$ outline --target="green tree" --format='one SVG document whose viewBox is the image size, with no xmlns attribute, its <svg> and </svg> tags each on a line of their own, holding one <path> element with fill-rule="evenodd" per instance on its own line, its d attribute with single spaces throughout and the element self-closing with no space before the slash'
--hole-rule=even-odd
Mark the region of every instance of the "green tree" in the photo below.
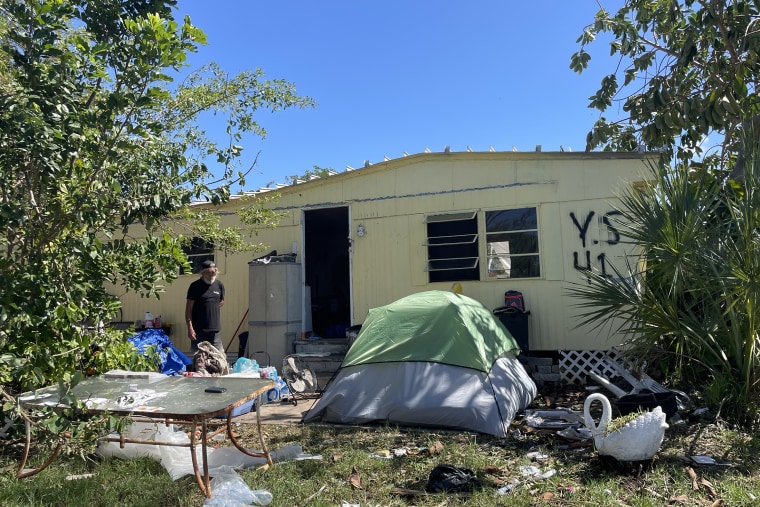
<svg viewBox="0 0 760 507">
<path fill-rule="evenodd" d="M 587 150 L 598 149 L 628 151 L 642 148 L 661 151 L 670 159 L 688 160 L 705 153 L 703 143 L 714 134 L 722 139 L 708 161 L 723 169 L 733 166 L 735 178 L 740 176 L 744 168 L 741 145 L 746 136 L 742 132 L 760 133 L 760 129 L 750 127 L 759 122 L 760 103 L 757 92 L 760 79 L 760 23 L 758 2 L 746 0 L 625 0 L 624 4 L 614 15 L 602 8 L 597 14 L 593 23 L 586 27 L 578 40 L 581 47 L 571 58 L 571 68 L 580 73 L 588 67 L 591 56 L 586 49 L 601 34 L 611 35 L 610 54 L 621 58 L 615 71 L 602 79 L 600 88 L 590 99 L 589 107 L 598 109 L 602 114 L 587 136 Z M 611 109 L 613 113 L 622 109 L 623 118 L 609 119 L 602 115 Z M 739 163 L 730 163 L 738 153 Z"/>
<path fill-rule="evenodd" d="M 648 183 L 623 195 L 620 228 L 642 247 L 642 257 L 621 268 L 614 278 L 591 273 L 587 284 L 576 287 L 571 291 L 582 299 L 581 321 L 588 324 L 620 323 L 620 330 L 630 334 L 629 346 L 642 357 L 658 354 L 673 376 L 698 382 L 708 402 L 723 413 L 749 424 L 756 423 L 760 405 L 758 348 L 760 333 L 756 312 L 760 291 L 757 285 L 758 219 L 760 172 L 760 106 L 756 89 L 760 78 L 760 4 L 752 1 L 692 0 L 626 0 L 615 14 L 600 10 L 578 40 L 582 48 L 571 57 L 571 68 L 581 73 L 592 58 L 586 49 L 601 33 L 611 37 L 610 52 L 621 59 L 614 72 L 603 78 L 600 89 L 590 98 L 590 106 L 603 112 L 587 137 L 587 149 L 659 151 L 663 154 Z M 611 121 L 602 115 L 615 106 L 628 115 Z M 716 134 L 722 139 L 715 146 L 706 146 Z"/>
<path fill-rule="evenodd" d="M 229 77 L 213 64 L 192 73 L 177 84 L 172 79 L 185 66 L 187 54 L 206 42 L 204 33 L 187 18 L 178 23 L 173 16 L 176 0 L 0 0 L 0 183 L 0 381 L 6 401 L 11 392 L 74 377 L 74 373 L 90 362 L 89 353 L 118 339 L 87 332 L 88 325 L 113 318 L 120 303 L 103 289 L 107 281 L 156 297 L 163 282 L 173 280 L 187 260 L 181 247 L 186 236 L 201 235 L 228 252 L 251 245 L 246 231 L 221 229 L 211 215 L 194 212 L 193 201 L 205 200 L 215 206 L 228 200 L 232 185 L 243 184 L 248 169 L 240 170 L 243 150 L 239 143 L 245 133 L 266 135 L 255 119 L 255 111 L 313 107 L 312 99 L 297 96 L 294 85 L 282 80 L 266 80 L 261 69 Z M 203 114 L 219 114 L 227 117 L 226 142 L 218 144 L 199 124 Z M 254 205 L 244 213 L 250 231 L 269 225 L 275 217 Z"/>
<path fill-rule="evenodd" d="M 621 195 L 619 231 L 640 245 L 640 256 L 617 268 L 614 276 L 591 272 L 586 283 L 575 285 L 570 292 L 579 298 L 580 322 L 600 327 L 615 322 L 628 337 L 627 344 L 631 357 L 657 362 L 671 378 L 698 387 L 709 406 L 724 417 L 750 425 L 757 423 L 760 406 L 760 307 L 760 240 L 757 233 L 760 228 L 760 143 L 749 146 L 744 184 L 725 185 L 713 171 L 680 162 L 674 168 L 666 163 L 653 167 L 650 179 L 642 186 L 628 190 Z"/>
</svg>

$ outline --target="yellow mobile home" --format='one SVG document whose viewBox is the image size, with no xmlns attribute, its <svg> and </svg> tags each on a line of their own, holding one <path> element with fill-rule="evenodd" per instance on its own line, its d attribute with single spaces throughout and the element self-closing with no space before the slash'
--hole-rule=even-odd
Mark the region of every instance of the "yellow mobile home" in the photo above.
<svg viewBox="0 0 760 507">
<path fill-rule="evenodd" d="M 292 341 L 303 336 L 345 337 L 346 329 L 362 323 L 369 310 L 418 291 L 459 289 L 494 310 L 503 305 L 506 290 L 522 291 L 528 309 L 526 346 L 533 351 L 580 350 L 605 350 L 619 343 L 621 338 L 578 327 L 572 300 L 565 292 L 569 284 L 582 281 L 586 270 L 607 270 L 631 250 L 611 221 L 616 196 L 624 187 L 636 184 L 646 169 L 644 155 L 627 153 L 521 152 L 447 152 L 416 154 L 275 189 L 281 197 L 270 205 L 285 214 L 276 229 L 260 231 L 258 239 L 277 253 L 268 264 L 249 254 L 223 255 L 211 251 L 228 295 L 223 311 L 223 339 L 229 350 L 237 352 L 237 335 L 250 330 L 252 342 L 273 350 L 272 365 L 292 349 Z M 171 284 L 160 300 L 150 301 L 124 295 L 124 320 L 139 320 L 148 310 L 175 324 L 172 340 L 182 350 L 190 350 L 183 321 L 186 288 L 196 275 L 188 275 Z M 225 224 L 233 223 L 244 200 L 236 197 L 219 210 Z M 263 189 L 252 196 L 275 190 Z"/>
</svg>

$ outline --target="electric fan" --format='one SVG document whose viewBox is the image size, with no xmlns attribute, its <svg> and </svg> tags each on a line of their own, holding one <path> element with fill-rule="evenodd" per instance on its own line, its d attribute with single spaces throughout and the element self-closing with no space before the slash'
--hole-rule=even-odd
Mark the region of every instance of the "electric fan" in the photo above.
<svg viewBox="0 0 760 507">
<path fill-rule="evenodd" d="M 318 388 L 318 383 L 316 374 L 312 368 L 298 355 L 290 355 L 283 358 L 282 377 L 285 381 L 289 389 L 292 396 L 292 401 L 295 406 L 297 403 L 297 396 L 315 392 Z"/>
</svg>

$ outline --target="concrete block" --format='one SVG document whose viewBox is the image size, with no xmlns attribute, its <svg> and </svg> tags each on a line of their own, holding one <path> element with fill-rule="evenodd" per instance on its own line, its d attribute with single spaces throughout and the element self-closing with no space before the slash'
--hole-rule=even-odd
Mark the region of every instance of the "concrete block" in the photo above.
<svg viewBox="0 0 760 507">
<path fill-rule="evenodd" d="M 561 380 L 561 375 L 554 373 L 537 373 L 533 375 L 534 381 L 549 382 L 557 382 Z"/>
<path fill-rule="evenodd" d="M 550 357 L 527 357 L 526 360 L 528 364 L 532 366 L 545 365 L 552 365 L 554 360 Z"/>
</svg>

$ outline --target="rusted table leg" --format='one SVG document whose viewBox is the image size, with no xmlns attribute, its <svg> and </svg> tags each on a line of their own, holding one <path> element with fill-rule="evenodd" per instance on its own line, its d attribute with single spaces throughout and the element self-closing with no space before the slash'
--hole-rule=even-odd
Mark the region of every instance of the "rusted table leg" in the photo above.
<svg viewBox="0 0 760 507">
<path fill-rule="evenodd" d="M 204 472 L 202 477 L 200 471 L 196 454 L 196 442 L 195 429 L 196 423 L 193 421 L 193 428 L 190 433 L 190 447 L 193 469 L 196 480 L 202 492 L 207 498 L 211 498 L 211 492 L 208 474 L 208 469 L 207 450 L 205 438 L 206 422 L 204 418 L 202 424 L 203 432 L 200 439 L 201 441 L 203 465 Z"/>
<path fill-rule="evenodd" d="M 207 420 L 205 417 L 202 421 L 202 440 L 201 444 L 202 448 L 203 470 L 203 474 L 204 484 L 202 488 L 209 499 L 211 497 L 210 478 L 209 479 L 208 464 L 207 441 L 205 436 L 207 432 Z"/>
<path fill-rule="evenodd" d="M 227 432 L 230 439 L 237 449 L 247 455 L 254 457 L 262 457 L 266 459 L 267 465 L 271 466 L 273 463 L 266 443 L 263 434 L 260 416 L 261 406 L 261 397 L 257 398 L 256 413 L 256 421 L 259 438 L 262 448 L 262 452 L 251 451 L 244 446 L 238 441 L 232 428 L 232 423 L 231 410 L 227 417 Z"/>
</svg>

